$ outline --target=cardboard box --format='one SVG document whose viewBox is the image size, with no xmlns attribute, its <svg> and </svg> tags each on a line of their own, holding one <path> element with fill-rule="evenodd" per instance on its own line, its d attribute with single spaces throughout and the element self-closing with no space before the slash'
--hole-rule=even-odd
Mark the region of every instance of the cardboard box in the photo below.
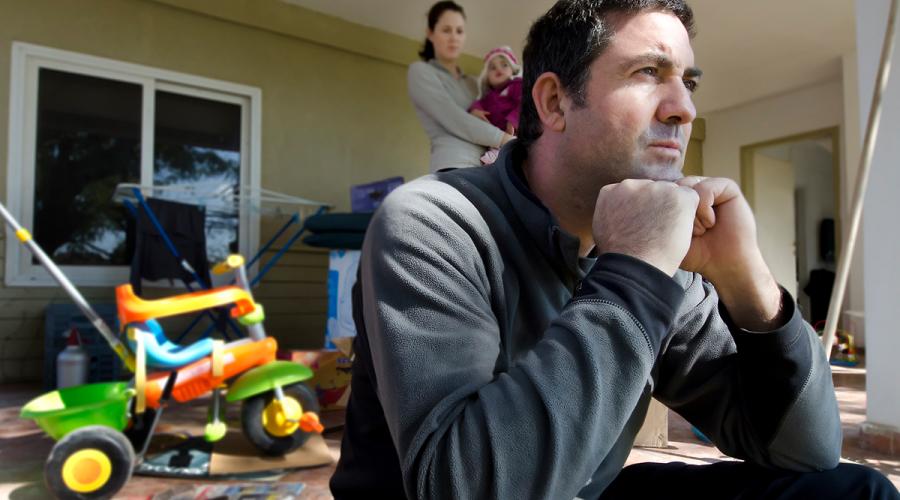
<svg viewBox="0 0 900 500">
<path fill-rule="evenodd" d="M 279 352 L 279 358 L 299 363 L 309 367 L 313 370 L 314 374 L 313 378 L 305 382 L 314 389 L 318 398 L 322 410 L 330 410 L 346 408 L 349 391 L 352 361 L 350 357 L 339 350 L 323 349 L 321 350 L 305 351 L 295 350 Z"/>
</svg>

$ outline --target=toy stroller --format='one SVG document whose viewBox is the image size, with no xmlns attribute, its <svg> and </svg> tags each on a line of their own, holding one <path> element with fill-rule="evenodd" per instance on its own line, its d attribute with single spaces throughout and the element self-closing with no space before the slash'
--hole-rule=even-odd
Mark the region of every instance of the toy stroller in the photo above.
<svg viewBox="0 0 900 500">
<path fill-rule="evenodd" d="M 0 215 L 65 290 L 135 376 L 130 382 L 108 382 L 72 387 L 46 393 L 25 404 L 20 417 L 33 419 L 48 435 L 57 440 L 45 465 L 44 476 L 49 489 L 60 498 L 107 498 L 119 491 L 130 478 L 133 468 L 142 460 L 160 417 L 169 400 L 187 402 L 213 392 L 205 438 L 214 442 L 225 436 L 223 402 L 242 401 L 241 420 L 243 433 L 262 453 L 281 456 L 298 448 L 314 433 L 322 433 L 315 394 L 302 382 L 312 377 L 311 369 L 299 364 L 275 360 L 277 341 L 265 335 L 263 307 L 253 301 L 242 256 L 233 255 L 213 268 L 214 273 L 234 272 L 236 284 L 157 300 L 144 300 L 134 295 L 130 284 L 116 288 L 117 311 L 120 325 L 128 340 L 123 344 L 69 280 L 0 203 Z M 246 328 L 250 337 L 227 343 L 206 338 L 184 347 L 168 341 L 157 319 L 232 304 L 231 315 Z"/>
</svg>

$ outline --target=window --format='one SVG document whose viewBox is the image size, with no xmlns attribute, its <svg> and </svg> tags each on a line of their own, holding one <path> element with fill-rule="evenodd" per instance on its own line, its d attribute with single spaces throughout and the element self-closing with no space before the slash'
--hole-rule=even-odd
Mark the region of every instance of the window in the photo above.
<svg viewBox="0 0 900 500">
<path fill-rule="evenodd" d="M 133 218 L 123 206 L 113 201 L 113 190 L 121 183 L 175 187 L 189 186 L 199 191 L 234 192 L 244 185 L 255 191 L 259 186 L 259 155 L 260 91 L 255 88 L 16 42 L 13 46 L 13 56 L 7 198 L 9 207 L 51 257 L 76 284 L 106 286 L 128 281 L 129 247 L 127 228 Z M 205 204 L 208 260 L 215 263 L 234 251 L 251 255 L 258 241 L 258 219 L 243 204 L 237 212 L 224 201 L 221 205 Z M 52 278 L 15 239 L 7 238 L 6 283 L 12 285 L 53 286 Z M 176 189 L 156 196 L 189 203 L 192 197 Z"/>
</svg>

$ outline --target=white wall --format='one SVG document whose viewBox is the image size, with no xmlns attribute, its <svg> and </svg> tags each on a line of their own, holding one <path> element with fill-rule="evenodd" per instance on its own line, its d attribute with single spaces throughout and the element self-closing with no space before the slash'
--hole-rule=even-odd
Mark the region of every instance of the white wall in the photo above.
<svg viewBox="0 0 900 500">
<path fill-rule="evenodd" d="M 865 325 L 867 341 L 867 417 L 870 422 L 900 429 L 900 331 L 897 320 L 897 312 L 900 308 L 900 193 L 900 170 L 897 166 L 897 160 L 900 156 L 900 142 L 895 138 L 900 126 L 900 80 L 896 71 L 900 64 L 900 52 L 895 51 L 891 64 L 894 70 L 884 95 L 880 132 L 874 151 L 863 218 L 864 229 L 865 289 Z M 889 4 L 889 0 L 856 0 L 857 40 L 861 124 L 866 122 L 879 62 Z"/>
<path fill-rule="evenodd" d="M 706 114 L 706 138 L 703 143 L 703 163 L 705 175 L 731 178 L 740 181 L 740 148 L 743 146 L 840 125 L 843 119 L 843 94 L 841 81 L 834 81 L 727 109 Z"/>
</svg>

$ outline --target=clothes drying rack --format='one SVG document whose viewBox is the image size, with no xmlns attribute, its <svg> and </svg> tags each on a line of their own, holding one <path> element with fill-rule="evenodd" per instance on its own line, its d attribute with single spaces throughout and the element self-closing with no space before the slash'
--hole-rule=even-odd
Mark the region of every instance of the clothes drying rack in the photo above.
<svg viewBox="0 0 900 500">
<path fill-rule="evenodd" d="M 167 249 L 183 268 L 202 289 L 209 289 L 212 283 L 205 283 L 187 261 L 181 255 L 146 201 L 146 197 L 155 197 L 204 207 L 207 214 L 218 213 L 230 216 L 240 214 L 242 207 L 262 214 L 279 216 L 290 214 L 290 217 L 246 264 L 250 270 L 293 225 L 300 224 L 298 228 L 260 269 L 250 281 L 250 286 L 255 286 L 270 271 L 306 230 L 305 220 L 312 215 L 320 214 L 331 208 L 329 204 L 261 188 L 253 189 L 247 187 L 224 184 L 214 187 L 201 187 L 190 185 L 153 186 L 130 183 L 121 183 L 116 186 L 113 196 L 113 201 L 123 204 L 135 218 L 139 218 L 139 210 L 143 210 L 148 219 L 160 235 Z M 194 329 L 204 317 L 211 319 L 211 324 L 201 333 L 201 338 L 208 337 L 216 326 L 216 319 L 209 310 L 196 317 L 176 339 L 177 344 Z M 241 336 L 241 330 L 226 314 L 227 324 L 237 336 Z M 190 291 L 194 290 L 190 281 L 183 279 L 182 284 Z M 226 327 L 220 330 L 227 340 L 232 340 Z M 281 207 L 292 207 L 288 211 Z"/>
</svg>

